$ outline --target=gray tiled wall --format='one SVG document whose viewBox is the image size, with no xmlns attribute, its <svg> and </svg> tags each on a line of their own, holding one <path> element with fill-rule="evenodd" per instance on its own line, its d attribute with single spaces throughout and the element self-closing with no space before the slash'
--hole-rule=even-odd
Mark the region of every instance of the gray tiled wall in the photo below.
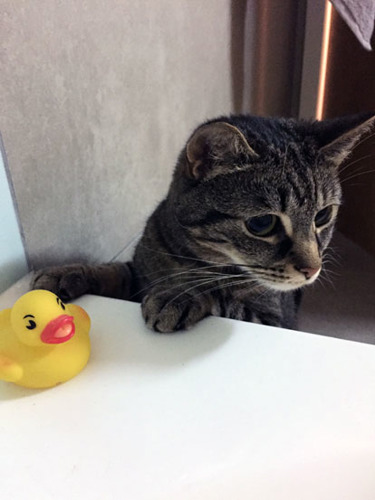
<svg viewBox="0 0 375 500">
<path fill-rule="evenodd" d="M 147 216 L 166 191 L 177 155 L 192 128 L 203 119 L 232 111 L 231 42 L 231 1 L 227 0 L 147 0 L 134 2 L 127 0 L 66 0 L 62 2 L 55 0 L 5 0 L 2 4 L 4 12 L 2 31 L 5 42 L 1 81 L 1 126 L 29 259 L 33 267 L 83 259 L 91 261 L 109 260 L 119 253 L 140 231 Z"/>
</svg>

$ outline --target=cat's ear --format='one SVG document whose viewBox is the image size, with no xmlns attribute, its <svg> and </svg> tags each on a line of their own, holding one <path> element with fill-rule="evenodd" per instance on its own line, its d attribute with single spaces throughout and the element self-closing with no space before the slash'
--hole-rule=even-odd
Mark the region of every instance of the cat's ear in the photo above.
<svg viewBox="0 0 375 500">
<path fill-rule="evenodd" d="M 375 112 L 370 113 L 364 113 L 333 119 L 321 121 L 314 124 L 315 130 L 315 135 L 318 139 L 320 146 L 320 152 L 323 156 L 325 160 L 329 161 L 338 166 L 347 158 L 360 139 L 375 126 Z"/>
<path fill-rule="evenodd" d="M 186 147 L 186 173 L 188 177 L 199 180 L 210 175 L 216 175 L 233 166 L 236 162 L 251 158 L 255 158 L 258 156 L 248 143 L 242 132 L 234 126 L 224 122 L 214 122 L 199 127 L 193 134 L 189 140 Z"/>
</svg>

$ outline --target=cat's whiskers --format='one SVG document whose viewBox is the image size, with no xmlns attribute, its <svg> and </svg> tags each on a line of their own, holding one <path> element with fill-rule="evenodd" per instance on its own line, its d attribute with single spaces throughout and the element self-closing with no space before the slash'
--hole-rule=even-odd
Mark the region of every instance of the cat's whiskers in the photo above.
<svg viewBox="0 0 375 500">
<path fill-rule="evenodd" d="M 255 286 L 250 288 L 246 288 L 237 292 L 236 293 L 236 297 L 240 298 L 241 299 L 243 298 L 250 293 L 259 288 L 263 288 L 265 290 L 264 291 L 254 298 L 254 303 L 257 303 L 258 299 L 259 299 L 273 292 L 273 290 L 260 283 L 259 284 L 259 281 L 257 282 L 259 286 Z"/>
<path fill-rule="evenodd" d="M 339 171 L 340 175 L 342 175 L 347 169 L 351 167 L 355 164 L 366 159 L 370 158 L 375 156 L 374 154 L 369 154 L 357 159 L 352 161 L 347 164 Z"/>
<path fill-rule="evenodd" d="M 195 280 L 200 279 L 207 279 L 208 276 L 212 276 L 214 273 L 208 273 L 210 272 L 202 273 L 191 271 L 184 271 L 186 272 L 178 273 L 175 275 L 168 275 L 153 281 L 140 290 L 133 294 L 131 297 L 133 299 L 137 296 L 155 287 L 160 284 L 162 284 L 166 281 L 172 280 L 171 287 L 168 287 L 170 290 L 178 287 Z M 175 277 L 179 277 L 179 280 L 180 281 L 173 280 Z M 179 274 L 184 275 L 180 277 Z"/>
<path fill-rule="evenodd" d="M 332 247 L 327 247 L 329 248 L 325 249 L 323 256 L 323 260 L 327 258 L 334 259 L 332 260 L 338 264 L 340 264 L 340 261 L 342 261 L 342 256 L 336 249 Z"/>
<path fill-rule="evenodd" d="M 341 254 L 337 247 L 331 244 L 330 245 L 330 246 L 325 249 L 324 252 L 324 253 L 328 253 L 328 254 L 332 253 L 336 256 L 340 258 L 341 258 Z"/>
<path fill-rule="evenodd" d="M 207 269 L 211 269 L 228 267 L 230 266 L 226 266 L 215 264 L 206 266 L 198 267 L 193 267 L 185 268 L 181 266 L 181 267 L 176 269 L 177 273 L 168 274 L 169 277 L 170 276 L 178 276 L 176 275 L 192 272 L 199 272 L 203 271 Z M 165 271 L 170 271 L 175 269 L 171 268 L 160 268 L 156 271 L 147 273 L 144 277 L 147 278 L 151 276 L 156 274 L 160 274 Z M 185 269 L 182 272 L 181 269 Z M 162 278 L 167 275 L 164 275 Z"/>
<path fill-rule="evenodd" d="M 219 270 L 226 267 L 230 268 L 237 267 L 236 263 L 231 262 L 227 263 L 218 262 L 194 258 L 153 249 L 142 244 L 139 244 L 149 251 L 170 256 L 204 263 L 209 265 L 197 268 L 192 268 L 176 273 L 168 274 L 150 282 L 149 284 L 131 296 L 132 299 L 157 285 L 169 280 L 171 280 L 177 277 L 188 278 L 183 284 L 189 282 L 193 282 L 193 280 L 189 280 L 189 277 L 196 278 L 200 275 L 203 279 L 214 274 L 217 276 L 223 276 L 223 278 L 240 277 L 247 274 L 246 270 L 242 273 L 234 275 L 230 273 L 224 273 Z M 250 270 L 256 270 L 256 273 L 262 274 L 259 271 L 258 266 L 253 266 L 245 264 L 240 265 Z M 159 270 L 148 274 L 149 277 L 153 274 L 160 274 L 161 270 Z M 183 285 L 181 283 L 177 283 L 171 288 L 176 288 Z M 218 269 L 219 272 L 214 272 L 213 269 Z M 189 276 L 193 274 L 196 276 Z"/>
<path fill-rule="evenodd" d="M 333 282 L 333 278 L 341 275 L 332 269 L 332 266 L 336 266 L 336 268 L 340 266 L 339 257 L 331 254 L 330 255 L 329 251 L 334 252 L 333 248 L 326 248 L 322 260 L 322 269 L 320 274 L 316 282 L 319 282 L 323 284 L 324 280 L 329 282 L 330 285 L 335 286 Z"/>
<path fill-rule="evenodd" d="M 321 276 L 324 278 L 325 278 L 329 279 L 333 281 L 334 280 L 338 278 L 336 277 L 340 277 L 340 274 L 329 269 L 325 269 L 321 272 Z"/>
<path fill-rule="evenodd" d="M 198 296 L 212 291 L 234 286 L 239 286 L 243 284 L 257 283 L 257 286 L 247 290 L 243 290 L 241 295 L 245 295 L 257 288 L 265 288 L 265 291 L 259 296 L 262 297 L 268 293 L 272 293 L 273 289 L 268 288 L 266 284 L 260 282 L 259 280 L 273 273 L 263 272 L 265 273 L 255 273 L 255 276 L 246 275 L 246 273 L 234 274 L 214 273 L 218 275 L 206 281 L 207 276 L 196 280 L 193 279 L 182 283 L 177 284 L 169 289 L 178 288 L 188 283 L 197 283 L 189 289 L 183 291 L 172 300 L 171 302 L 186 292 L 212 282 L 215 282 L 227 279 L 232 280 L 228 283 L 220 284 L 208 289 L 202 291 Z M 275 280 L 277 282 L 285 282 L 286 279 L 291 277 L 283 277 L 283 279 Z M 238 279 L 242 277 L 242 281 Z"/>
<path fill-rule="evenodd" d="M 362 164 L 361 166 L 356 168 L 356 169 L 351 170 L 350 173 L 348 170 L 346 177 L 343 177 L 340 182 L 342 183 L 353 178 L 358 177 L 367 172 L 365 169 L 369 167 L 365 165 L 363 166 Z M 367 171 L 370 173 L 373 171 L 371 170 Z"/>
<path fill-rule="evenodd" d="M 182 277 L 187 279 L 183 282 L 175 283 L 173 286 L 169 287 L 169 290 L 177 289 L 188 284 L 194 284 L 194 285 L 184 290 L 170 300 L 164 307 L 172 303 L 181 296 L 197 288 L 205 285 L 223 280 L 231 280 L 229 283 L 216 285 L 217 286 L 204 290 L 194 297 L 211 292 L 215 290 L 233 286 L 238 286 L 244 284 L 257 283 L 257 287 L 253 287 L 251 291 L 255 288 L 265 287 L 254 277 L 248 276 L 245 272 L 237 274 L 221 273 L 209 271 L 204 274 L 198 274 L 199 278 L 189 275 L 193 272 L 199 273 L 199 270 L 189 270 L 173 275 L 169 275 L 157 280 L 146 287 L 146 289 L 155 286 L 155 283 L 171 279 L 172 277 L 186 275 Z M 244 290 L 247 294 L 250 290 Z M 208 267 L 218 267 L 216 266 L 205 266 Z M 238 279 L 242 277 L 242 281 Z M 209 275 L 211 278 L 207 279 Z"/>
<path fill-rule="evenodd" d="M 335 265 L 336 265 L 336 269 L 337 268 L 337 264 L 332 262 L 327 261 L 327 262 L 323 262 L 322 271 L 323 272 L 324 272 L 335 275 L 339 275 L 339 273 L 335 270 L 332 269 L 332 264 Z M 331 264 L 331 266 L 326 266 L 327 263 L 330 264 Z"/>
<path fill-rule="evenodd" d="M 374 137 L 375 137 L 375 131 L 374 133 L 368 134 L 366 134 L 364 138 L 357 142 L 355 146 L 353 147 L 352 152 L 353 152 L 362 144 L 368 140 Z"/>
<path fill-rule="evenodd" d="M 321 273 L 318 278 L 317 277 L 316 283 L 320 283 L 324 287 L 327 282 L 335 291 L 336 287 L 335 284 L 331 278 L 325 273 Z"/>
<path fill-rule="evenodd" d="M 343 184 L 355 178 L 359 177 L 363 175 L 366 175 L 371 174 L 375 172 L 375 169 L 370 169 L 372 170 L 368 170 L 361 172 L 357 172 L 350 176 L 346 178 L 341 181 L 341 184 Z"/>
<path fill-rule="evenodd" d="M 203 278 L 218 276 L 225 276 L 229 277 L 234 276 L 241 276 L 247 273 L 241 273 L 237 275 L 226 273 L 211 271 L 203 271 L 206 269 L 214 269 L 218 267 L 216 264 L 212 266 L 206 266 L 202 268 L 194 269 L 190 269 L 176 273 L 171 273 L 152 281 L 145 287 L 134 294 L 130 297 L 133 298 L 137 295 L 163 282 L 168 280 L 172 280 L 176 278 L 180 278 L 189 280 L 189 278 L 197 278 L 197 276 L 201 276 Z M 183 283 L 176 283 L 175 287 L 186 283 L 186 281 Z"/>
<path fill-rule="evenodd" d="M 334 287 L 335 279 L 340 276 L 336 273 L 334 274 L 325 272 L 325 273 L 322 274 L 322 278 L 325 279 L 329 280 Z"/>
<path fill-rule="evenodd" d="M 237 275 L 230 276 L 226 275 L 228 276 L 223 276 L 219 278 L 212 278 L 209 280 L 204 281 L 206 282 L 201 282 L 187 289 L 185 289 L 180 293 L 164 305 L 164 307 L 166 307 L 171 304 L 180 297 L 197 288 L 204 285 L 212 282 L 226 279 L 230 279 L 234 277 L 239 277 L 243 275 L 241 275 L 235 276 Z M 195 298 L 203 293 L 208 293 L 208 292 L 213 289 L 207 289 L 209 290 L 204 290 L 199 294 L 190 298 Z M 229 282 L 231 283 L 226 286 L 233 286 L 234 282 Z"/>
<path fill-rule="evenodd" d="M 322 272 L 324 271 L 328 271 L 333 272 L 332 268 L 337 268 L 339 267 L 339 263 L 332 257 L 325 257 L 322 262 Z"/>
<path fill-rule="evenodd" d="M 213 291 L 222 290 L 229 287 L 237 286 L 241 286 L 245 284 L 249 284 L 256 283 L 256 286 L 255 286 L 248 290 L 246 290 L 246 293 L 248 293 L 252 290 L 259 288 L 263 287 L 262 286 L 256 279 L 249 278 L 239 281 L 232 281 L 228 283 L 220 284 L 214 287 L 203 290 L 199 293 L 195 295 L 191 298 L 196 298 L 202 295 L 213 292 Z M 185 301 L 182 303 L 185 303 L 191 299 L 189 298 Z"/>
<path fill-rule="evenodd" d="M 145 248 L 145 249 L 155 253 L 162 254 L 167 256 L 199 262 L 206 264 L 213 264 L 220 267 L 245 267 L 249 269 L 256 269 L 260 266 L 253 266 L 249 264 L 238 264 L 232 261 L 230 262 L 219 262 L 211 260 L 206 259 L 202 259 L 194 257 L 190 257 L 180 254 L 176 254 L 164 251 L 156 250 L 143 244 L 139 243 L 138 246 Z"/>
<path fill-rule="evenodd" d="M 251 288 L 244 290 L 243 289 L 244 295 L 250 292 L 263 287 L 257 280 L 253 279 L 242 279 L 244 280 L 233 282 L 232 282 L 225 284 L 219 284 L 219 285 L 209 289 L 207 292 L 211 293 L 211 292 L 220 290 L 220 291 L 226 288 L 236 286 L 240 286 L 254 284 Z"/>
<path fill-rule="evenodd" d="M 332 268 L 338 268 L 342 265 L 341 264 L 337 257 L 336 257 L 332 255 L 324 255 L 322 259 L 322 268 L 323 270 L 327 269 L 329 270 Z M 325 267 L 328 265 L 328 268 Z"/>
<path fill-rule="evenodd" d="M 265 297 L 273 292 L 273 290 L 268 288 L 265 288 L 265 290 L 255 298 L 254 302 L 255 304 L 259 302 L 261 299 L 265 298 Z"/>
<path fill-rule="evenodd" d="M 205 284 L 215 282 L 218 280 L 222 279 L 226 279 L 226 277 L 216 278 L 217 277 L 212 277 L 209 279 L 206 277 L 202 278 L 189 280 L 183 283 L 177 283 L 174 285 L 168 288 L 169 291 L 180 288 L 187 285 L 194 283 L 194 285 L 186 289 L 185 288 L 178 294 L 165 305 L 167 305 L 171 303 L 182 295 L 200 286 L 204 286 Z"/>
<path fill-rule="evenodd" d="M 187 290 L 193 289 L 202 286 L 206 283 L 214 282 L 218 278 L 213 278 L 213 277 L 208 280 L 207 281 L 207 277 L 203 277 L 201 278 L 187 279 L 187 280 L 183 282 L 175 283 L 167 288 L 169 292 L 176 290 L 176 294 L 178 290 L 182 288 L 183 288 L 183 289 L 181 293 L 175 295 L 170 301 L 166 303 L 164 307 L 169 304 L 173 302 L 176 298 L 183 294 L 187 292 Z M 191 284 L 194 283 L 194 285 L 188 289 L 184 288 L 187 285 Z"/>
<path fill-rule="evenodd" d="M 340 273 L 336 269 L 340 269 L 341 265 L 340 258 L 337 256 L 329 254 L 325 254 L 323 257 L 322 262 L 322 273 L 331 275 L 336 276 L 340 276 Z M 342 257 L 341 260 L 342 262 Z M 332 269 L 334 268 L 335 270 Z"/>
<path fill-rule="evenodd" d="M 322 261 L 322 270 L 318 278 L 318 281 L 320 277 L 322 282 L 325 278 L 334 287 L 333 278 L 340 276 L 340 273 L 331 269 L 331 266 L 336 266 L 337 268 L 340 264 L 335 256 L 327 254 L 324 254 Z M 328 265 L 329 267 L 326 266 Z"/>
<path fill-rule="evenodd" d="M 221 263 L 188 257 L 178 254 L 173 254 L 159 251 L 149 248 L 150 251 L 165 254 L 172 257 L 177 257 L 206 263 L 210 264 L 205 266 L 196 268 L 192 268 L 163 276 L 151 282 L 145 287 L 132 296 L 132 299 L 137 295 L 154 287 L 157 285 L 169 280 L 173 280 L 179 277 L 180 281 L 172 284 L 169 290 L 178 289 L 187 285 L 193 285 L 179 293 L 179 294 L 170 301 L 171 303 L 185 293 L 211 283 L 217 283 L 214 287 L 201 291 L 199 295 L 208 293 L 212 291 L 242 284 L 257 283 L 257 286 L 245 291 L 244 289 L 241 295 L 245 295 L 253 290 L 260 287 L 265 288 L 264 292 L 260 294 L 259 299 L 272 292 L 272 290 L 266 284 L 258 282 L 257 275 L 260 279 L 270 277 L 276 278 L 275 282 L 284 282 L 292 277 L 284 275 L 282 269 L 277 272 L 265 269 L 259 269 L 259 266 L 253 266 L 247 265 L 243 266 L 255 271 L 253 276 L 246 277 L 246 271 L 238 274 L 233 274 L 220 272 L 220 269 L 227 267 L 236 267 L 235 263 L 229 263 L 225 264 Z M 217 284 L 220 280 L 232 280 L 228 283 L 224 283 Z M 325 257 L 324 263 L 329 262 L 328 256 Z M 160 274 L 160 269 L 151 274 Z M 243 282 L 238 280 L 243 277 Z M 326 277 L 327 281 L 330 278 Z"/>
<path fill-rule="evenodd" d="M 229 263 L 222 263 L 205 259 L 202 259 L 194 257 L 190 257 L 180 254 L 176 254 L 159 250 L 154 249 L 143 244 L 139 243 L 139 246 L 146 249 L 147 250 L 155 253 L 177 258 L 199 262 L 219 265 L 223 266 L 228 265 L 234 266 L 235 265 L 233 262 L 228 264 Z"/>
</svg>

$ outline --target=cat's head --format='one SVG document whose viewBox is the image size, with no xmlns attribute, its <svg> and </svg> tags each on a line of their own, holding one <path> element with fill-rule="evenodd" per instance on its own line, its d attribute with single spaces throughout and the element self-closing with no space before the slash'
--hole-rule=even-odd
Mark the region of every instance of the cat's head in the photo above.
<svg viewBox="0 0 375 500">
<path fill-rule="evenodd" d="M 322 265 L 323 253 L 331 238 L 341 198 L 339 178 L 339 165 L 344 161 L 360 138 L 375 122 L 375 114 L 371 113 L 330 120 L 310 122 L 287 119 L 271 119 L 247 116 L 235 116 L 213 120 L 199 127 L 192 135 L 180 156 L 169 195 L 179 227 L 183 227 L 190 248 L 198 258 L 211 262 L 237 266 L 251 274 L 255 281 L 271 289 L 292 290 L 313 282 L 319 275 Z"/>
</svg>

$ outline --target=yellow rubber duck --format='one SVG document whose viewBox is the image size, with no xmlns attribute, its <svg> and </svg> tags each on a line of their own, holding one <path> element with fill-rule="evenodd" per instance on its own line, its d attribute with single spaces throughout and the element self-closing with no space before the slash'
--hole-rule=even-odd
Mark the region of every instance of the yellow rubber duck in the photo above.
<svg viewBox="0 0 375 500">
<path fill-rule="evenodd" d="M 44 388 L 51 387 L 71 379 L 83 369 L 88 361 L 90 353 L 90 341 L 89 337 L 90 319 L 87 313 L 80 307 L 76 305 L 63 303 L 55 294 L 45 290 L 34 290 L 25 294 L 17 300 L 12 308 L 0 311 L 0 379 L 11 382 L 21 386 L 32 388 Z"/>
</svg>

